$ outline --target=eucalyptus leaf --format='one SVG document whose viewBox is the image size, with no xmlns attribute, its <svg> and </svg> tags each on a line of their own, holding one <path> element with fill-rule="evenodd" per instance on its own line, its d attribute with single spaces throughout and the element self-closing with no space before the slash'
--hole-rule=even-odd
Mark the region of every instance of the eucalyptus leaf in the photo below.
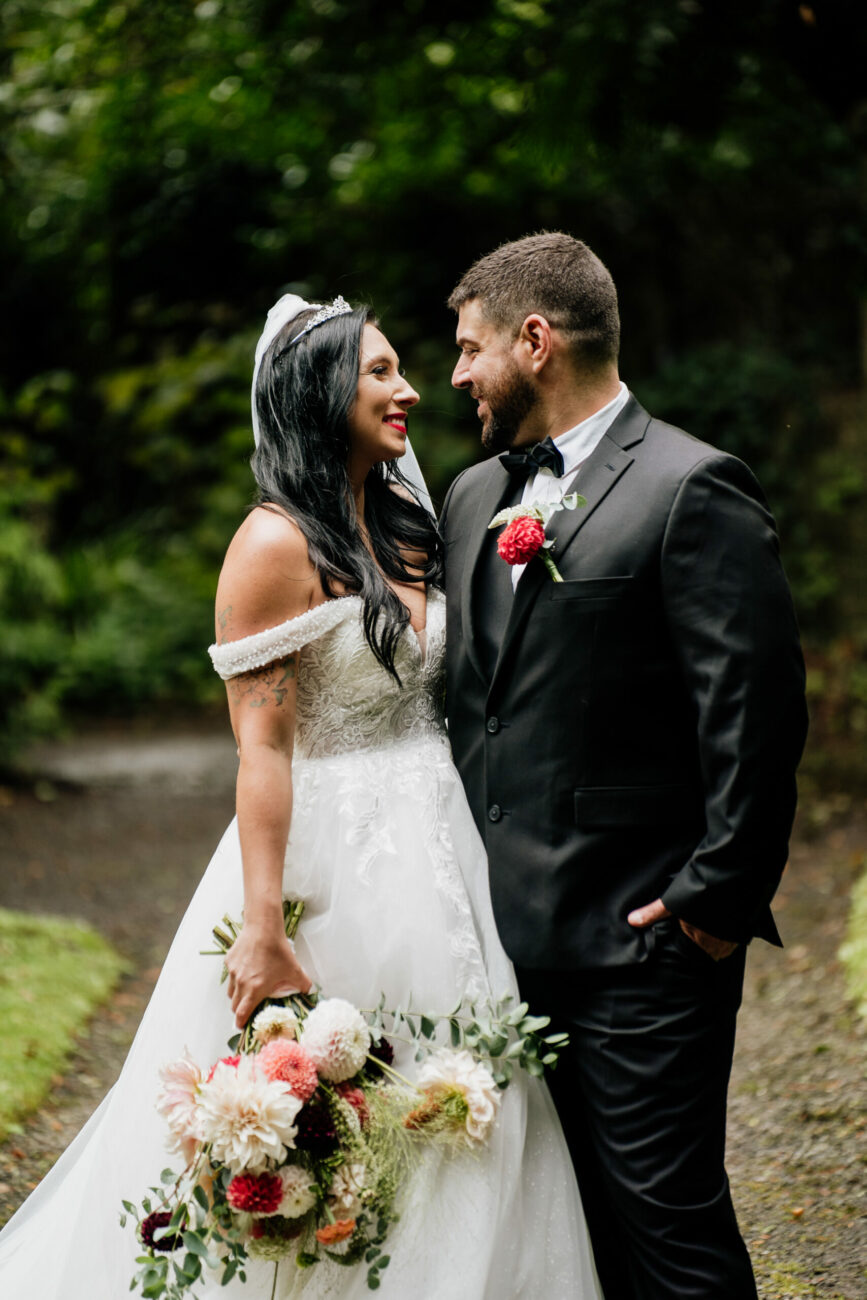
<svg viewBox="0 0 867 1300">
<path fill-rule="evenodd" d="M 536 1033 L 545 1028 L 550 1024 L 550 1017 L 544 1016 L 527 1016 L 521 1021 L 517 1027 L 519 1031 L 524 1034 Z"/>
<path fill-rule="evenodd" d="M 529 1012 L 529 1004 L 525 1002 L 521 1002 L 518 1006 L 513 1009 L 505 1018 L 506 1023 L 511 1026 L 517 1026 Z"/>
</svg>

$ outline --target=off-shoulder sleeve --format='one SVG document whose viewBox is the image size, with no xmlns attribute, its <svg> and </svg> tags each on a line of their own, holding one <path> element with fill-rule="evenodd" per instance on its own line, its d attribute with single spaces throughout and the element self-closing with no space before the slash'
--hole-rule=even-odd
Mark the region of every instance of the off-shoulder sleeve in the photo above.
<svg viewBox="0 0 867 1300">
<path fill-rule="evenodd" d="M 231 642 L 210 645 L 209 652 L 215 670 L 224 681 L 281 659 L 314 641 L 355 613 L 360 601 L 359 596 L 347 596 L 329 600 L 274 627 Z"/>
</svg>

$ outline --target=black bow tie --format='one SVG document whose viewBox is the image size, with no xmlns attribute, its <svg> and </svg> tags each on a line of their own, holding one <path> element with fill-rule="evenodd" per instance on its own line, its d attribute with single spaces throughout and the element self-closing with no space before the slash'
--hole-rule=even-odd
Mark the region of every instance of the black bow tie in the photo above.
<svg viewBox="0 0 867 1300">
<path fill-rule="evenodd" d="M 499 459 L 504 468 L 513 476 L 526 479 L 532 476 L 541 468 L 550 468 L 556 477 L 561 477 L 564 472 L 563 456 L 550 437 L 546 437 L 543 441 L 524 451 L 510 452 L 500 455 Z"/>
</svg>

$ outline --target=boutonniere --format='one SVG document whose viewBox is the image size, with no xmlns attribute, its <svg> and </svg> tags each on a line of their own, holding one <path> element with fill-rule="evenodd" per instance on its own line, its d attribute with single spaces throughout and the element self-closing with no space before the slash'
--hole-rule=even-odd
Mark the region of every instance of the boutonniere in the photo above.
<svg viewBox="0 0 867 1300">
<path fill-rule="evenodd" d="M 573 510 L 580 506 L 586 506 L 586 498 L 576 493 L 569 493 L 557 501 L 511 506 L 497 513 L 487 527 L 493 529 L 507 524 L 497 542 L 498 553 L 509 565 L 526 564 L 538 553 L 554 582 L 563 581 L 551 555 L 555 541 L 546 537 L 545 528 L 551 517 L 562 509 Z"/>
</svg>

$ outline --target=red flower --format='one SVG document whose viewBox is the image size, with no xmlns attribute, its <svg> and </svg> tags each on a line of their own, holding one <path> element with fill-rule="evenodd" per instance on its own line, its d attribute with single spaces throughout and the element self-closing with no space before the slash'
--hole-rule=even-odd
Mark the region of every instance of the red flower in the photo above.
<svg viewBox="0 0 867 1300">
<path fill-rule="evenodd" d="M 269 1079 L 282 1081 L 286 1083 L 290 1091 L 302 1101 L 307 1101 L 315 1091 L 319 1081 L 315 1066 L 306 1052 L 296 1041 L 279 1038 L 265 1045 L 256 1058 L 259 1067 Z"/>
<path fill-rule="evenodd" d="M 278 1174 L 263 1173 L 258 1175 L 248 1174 L 234 1176 L 228 1186 L 226 1194 L 229 1204 L 236 1210 L 243 1211 L 256 1215 L 268 1215 L 277 1212 L 283 1198 L 283 1183 Z"/>
<path fill-rule="evenodd" d="M 545 541 L 544 528 L 540 520 L 526 516 L 522 516 L 513 520 L 503 531 L 498 540 L 498 554 L 510 565 L 525 564 L 537 554 Z"/>
<path fill-rule="evenodd" d="M 154 1234 L 168 1227 L 172 1217 L 171 1212 L 155 1211 L 142 1220 L 139 1226 L 139 1232 L 141 1240 L 145 1247 L 158 1251 L 171 1252 L 183 1243 L 180 1234 L 164 1234 L 157 1240 Z"/>
<path fill-rule="evenodd" d="M 214 1064 L 210 1070 L 206 1081 L 209 1082 L 212 1080 L 218 1064 L 224 1064 L 233 1067 L 237 1069 L 241 1059 L 239 1055 L 225 1057 Z"/>
</svg>

